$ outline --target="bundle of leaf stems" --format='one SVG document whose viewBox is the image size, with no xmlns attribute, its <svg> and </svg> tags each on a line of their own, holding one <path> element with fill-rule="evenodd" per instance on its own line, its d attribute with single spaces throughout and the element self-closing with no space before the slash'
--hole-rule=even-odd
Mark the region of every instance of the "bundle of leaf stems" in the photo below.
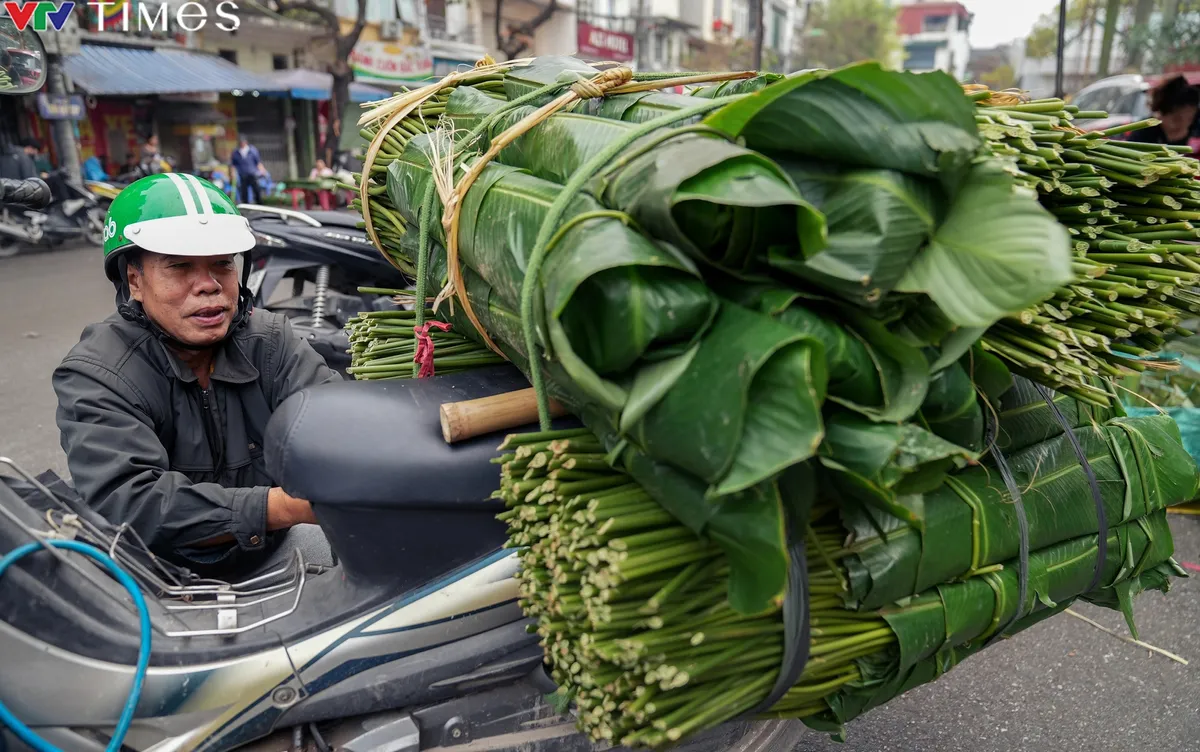
<svg viewBox="0 0 1200 752">
<path fill-rule="evenodd" d="M 983 338 L 984 346 L 1009 363 L 1016 371 L 1087 402 L 1106 405 L 1110 397 L 1090 381 L 1095 377 L 1119 377 L 1135 371 L 1170 367 L 1152 357 L 1172 335 L 1189 334 L 1179 323 L 1200 311 L 1200 294 L 1193 290 L 1200 280 L 1200 212 L 1200 164 L 1185 156 L 1191 148 L 1111 140 L 1115 136 L 1154 124 L 1153 119 L 1086 134 L 1073 126 L 1074 120 L 1106 117 L 1103 112 L 1082 112 L 1058 99 L 1042 99 L 1018 104 L 992 105 L 994 92 L 984 90 L 969 94 L 978 104 L 976 120 L 992 153 L 1007 158 L 1015 173 L 1027 187 L 1037 190 L 1042 204 L 1072 233 L 1077 278 L 1049 299 L 994 326 Z"/>
<path fill-rule="evenodd" d="M 589 431 L 584 429 L 510 435 L 501 448 L 502 482 L 496 496 L 505 502 L 510 547 L 523 549 L 520 577 L 521 606 L 534 618 L 554 679 L 576 706 L 580 728 L 596 741 L 656 747 L 721 724 L 753 709 L 766 698 L 780 670 L 784 646 L 784 626 L 779 609 L 751 617 L 734 612 L 726 602 L 728 565 L 721 551 L 680 524 L 631 479 L 607 466 L 603 447 Z M 895 634 L 876 612 L 853 612 L 844 608 L 845 574 L 838 565 L 844 538 L 833 503 L 813 510 L 808 549 L 811 643 L 809 660 L 800 679 L 766 715 L 799 719 L 827 709 L 822 699 L 861 677 L 854 661 L 894 646 Z"/>
<path fill-rule="evenodd" d="M 368 181 L 368 200 L 375 230 L 390 257 L 410 273 L 414 273 L 406 257 L 398 251 L 406 230 L 406 224 L 397 208 L 393 205 L 386 191 L 386 176 L 389 165 L 400 157 L 408 143 L 415 136 L 427 133 L 437 127 L 439 119 L 444 115 L 451 93 L 458 87 L 448 86 L 422 103 L 407 117 L 402 120 L 384 136 L 383 143 L 367 175 L 359 175 L 359 179 Z M 503 92 L 503 73 L 480 74 L 480 76 L 461 83 L 483 91 Z M 377 122 L 360 130 L 360 135 L 369 142 L 374 142 L 382 123 Z M 362 212 L 361 197 L 354 197 L 352 207 Z"/>
<path fill-rule="evenodd" d="M 346 324 L 350 342 L 351 364 L 347 372 L 360 380 L 406 379 L 417 376 L 417 366 L 414 362 L 418 344 L 414 328 L 417 324 L 417 312 L 406 310 L 361 312 Z M 448 374 L 485 366 L 501 364 L 503 360 L 484 345 L 453 331 L 442 331 L 430 326 L 429 335 L 434 344 L 434 373 Z M 436 320 L 433 310 L 425 309 L 425 322 Z"/>
</svg>

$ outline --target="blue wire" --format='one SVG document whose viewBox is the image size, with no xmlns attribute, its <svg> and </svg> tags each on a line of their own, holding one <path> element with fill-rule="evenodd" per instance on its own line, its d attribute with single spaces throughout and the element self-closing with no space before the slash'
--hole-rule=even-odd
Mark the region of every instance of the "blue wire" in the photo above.
<svg viewBox="0 0 1200 752">
<path fill-rule="evenodd" d="M 77 552 L 86 555 L 105 567 L 131 595 L 139 615 L 140 641 L 138 657 L 132 687 L 105 752 L 119 752 L 134 715 L 141 693 L 151 653 L 151 625 L 148 607 L 137 583 L 115 561 L 102 551 L 85 543 L 69 540 L 47 540 L 46 543 L 53 547 Z M 62 752 L 38 736 L 0 702 L 0 722 L 7 726 L 26 744 L 38 752 Z M 13 564 L 27 555 L 44 549 L 42 543 L 29 543 L 15 549 L 0 559 L 0 577 Z"/>
</svg>

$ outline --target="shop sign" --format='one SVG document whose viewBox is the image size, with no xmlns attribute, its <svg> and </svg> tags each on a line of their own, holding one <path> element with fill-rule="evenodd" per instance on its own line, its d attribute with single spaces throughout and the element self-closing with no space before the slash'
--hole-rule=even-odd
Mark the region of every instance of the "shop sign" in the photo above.
<svg viewBox="0 0 1200 752">
<path fill-rule="evenodd" d="M 386 42 L 368 41 L 358 43 L 350 54 L 349 62 L 355 73 L 355 80 L 366 83 L 373 81 L 387 82 L 420 79 L 432 76 L 434 68 L 433 58 L 428 47 L 399 45 Z"/>
<path fill-rule="evenodd" d="M 585 23 L 579 22 L 577 26 L 577 43 L 578 55 L 585 58 L 597 60 L 624 62 L 632 61 L 634 57 L 634 38 L 631 34 L 612 31 Z"/>
<path fill-rule="evenodd" d="M 83 97 L 78 95 L 50 94 L 44 92 L 37 94 L 37 102 L 39 113 L 43 119 L 52 120 L 79 120 L 85 118 L 86 108 Z"/>
</svg>

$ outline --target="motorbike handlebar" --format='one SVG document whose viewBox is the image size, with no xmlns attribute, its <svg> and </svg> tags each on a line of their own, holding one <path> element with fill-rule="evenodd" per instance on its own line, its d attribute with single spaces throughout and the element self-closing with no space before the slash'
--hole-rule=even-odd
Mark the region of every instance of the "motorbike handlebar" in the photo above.
<svg viewBox="0 0 1200 752">
<path fill-rule="evenodd" d="M 47 183 L 38 178 L 23 180 L 16 180 L 0 178 L 0 204 L 13 204 L 32 209 L 41 209 L 47 207 L 52 201 L 52 195 L 51 190 Z"/>
</svg>

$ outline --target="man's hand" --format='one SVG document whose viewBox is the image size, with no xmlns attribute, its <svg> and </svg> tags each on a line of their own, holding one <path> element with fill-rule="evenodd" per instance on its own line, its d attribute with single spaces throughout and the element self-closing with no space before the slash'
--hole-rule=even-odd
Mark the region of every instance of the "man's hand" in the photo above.
<svg viewBox="0 0 1200 752">
<path fill-rule="evenodd" d="M 272 531 L 289 528 L 299 524 L 318 524 L 309 501 L 290 496 L 280 488 L 276 487 L 269 490 L 267 504 L 267 528 Z"/>
</svg>

